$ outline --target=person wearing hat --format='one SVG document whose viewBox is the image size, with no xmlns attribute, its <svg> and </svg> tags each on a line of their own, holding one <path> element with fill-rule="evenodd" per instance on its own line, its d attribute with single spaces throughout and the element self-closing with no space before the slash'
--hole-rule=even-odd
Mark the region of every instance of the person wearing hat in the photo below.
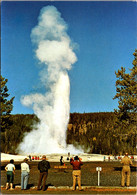
<svg viewBox="0 0 137 195">
<path fill-rule="evenodd" d="M 76 180 L 78 182 L 78 186 L 80 191 L 82 190 L 81 187 L 81 165 L 83 165 L 82 161 L 81 160 L 78 156 L 75 156 L 73 161 L 73 158 L 70 159 L 70 163 L 73 167 L 73 171 L 72 173 L 73 179 L 73 190 L 77 189 L 76 188 Z"/>
<path fill-rule="evenodd" d="M 128 156 L 128 153 L 125 153 L 125 156 L 122 158 L 121 163 L 123 164 L 122 173 L 121 186 L 124 187 L 125 185 L 125 180 L 127 174 L 126 185 L 128 188 L 130 184 L 130 165 L 134 165 L 133 164 L 131 160 Z"/>
<path fill-rule="evenodd" d="M 29 175 L 30 171 L 29 166 L 27 162 L 28 162 L 28 160 L 26 157 L 23 162 L 22 164 L 21 162 L 21 190 L 26 190 L 27 188 L 29 177 Z"/>
<path fill-rule="evenodd" d="M 40 190 L 41 188 L 40 189 L 42 182 L 43 179 L 43 183 L 42 190 L 44 191 L 46 186 L 46 181 L 48 174 L 48 169 L 50 169 L 50 163 L 46 160 L 46 156 L 44 154 L 42 157 L 42 162 L 41 160 L 38 164 L 38 169 L 40 172 L 38 184 L 37 190 Z"/>
<path fill-rule="evenodd" d="M 7 173 L 7 180 L 6 187 L 7 191 L 9 188 L 9 183 L 10 185 L 10 190 L 13 190 L 13 181 L 14 179 L 15 169 L 14 161 L 15 160 L 11 159 L 9 164 L 6 165 L 5 169 Z"/>
</svg>

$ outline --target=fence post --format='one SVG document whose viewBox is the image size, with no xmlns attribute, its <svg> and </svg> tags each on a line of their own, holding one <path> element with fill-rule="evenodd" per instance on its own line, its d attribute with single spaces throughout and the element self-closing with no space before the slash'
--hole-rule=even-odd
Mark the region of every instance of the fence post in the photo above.
<svg viewBox="0 0 137 195">
<path fill-rule="evenodd" d="M 102 167 L 96 167 L 96 171 L 98 171 L 98 186 L 100 186 L 100 172 L 102 171 Z"/>
</svg>

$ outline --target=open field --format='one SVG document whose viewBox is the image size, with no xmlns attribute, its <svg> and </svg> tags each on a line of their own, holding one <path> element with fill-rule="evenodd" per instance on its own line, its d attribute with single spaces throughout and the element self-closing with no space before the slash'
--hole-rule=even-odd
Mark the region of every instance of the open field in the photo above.
<svg viewBox="0 0 137 195">
<path fill-rule="evenodd" d="M 49 173 L 47 181 L 47 186 L 48 190 L 46 192 L 36 191 L 35 187 L 34 189 L 33 187 L 37 186 L 37 185 L 39 174 L 37 167 L 38 162 L 29 162 L 31 170 L 30 174 L 29 185 L 29 190 L 25 191 L 25 193 L 29 193 L 34 194 L 34 192 L 38 194 L 39 193 L 56 193 L 63 194 L 61 193 L 67 194 L 72 193 L 73 194 L 79 193 L 77 194 L 83 193 L 94 194 L 95 192 L 100 193 L 106 194 L 110 191 L 111 191 L 111 193 L 116 192 L 113 194 L 124 193 L 132 193 L 132 191 L 135 195 L 135 188 L 133 191 L 132 188 L 136 186 L 136 172 L 134 171 L 131 172 L 131 189 L 129 188 L 118 188 L 116 187 L 120 187 L 121 179 L 121 171 L 115 171 L 114 167 L 119 167 L 120 169 L 121 165 L 120 162 L 85 162 L 83 166 L 82 167 L 82 185 L 85 190 L 86 185 L 87 186 L 91 186 L 93 187 L 87 189 L 82 192 L 77 191 L 75 192 L 71 192 L 72 180 L 72 166 L 68 163 L 66 163 L 67 168 L 68 169 L 59 171 L 59 170 L 54 168 L 54 166 L 56 166 L 60 164 L 56 162 L 51 162 L 51 168 L 49 171 Z M 14 181 L 15 190 L 15 194 L 24 193 L 17 187 L 20 186 L 20 174 L 21 176 L 20 167 L 20 162 L 16 163 L 15 162 L 16 170 Z M 6 163 L 2 163 L 1 166 L 2 170 L 1 171 L 1 186 L 5 187 L 6 179 L 6 172 L 4 169 Z M 96 167 L 98 166 L 102 167 L 101 178 L 100 187 L 98 188 L 96 187 L 98 183 L 97 176 Z M 6 188 L 2 188 L 2 192 L 5 194 L 6 193 L 14 193 L 14 192 L 3 190 Z M 54 187 L 58 187 L 62 185 L 62 189 L 56 188 L 56 190 L 55 191 Z M 102 191 L 101 187 L 103 187 Z M 112 188 L 113 190 L 109 190 Z M 64 188 L 67 187 L 67 189 Z"/>
</svg>

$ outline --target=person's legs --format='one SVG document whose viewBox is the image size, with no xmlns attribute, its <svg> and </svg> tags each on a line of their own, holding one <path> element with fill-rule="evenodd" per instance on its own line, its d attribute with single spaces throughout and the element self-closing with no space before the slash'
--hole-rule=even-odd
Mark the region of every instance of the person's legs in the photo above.
<svg viewBox="0 0 137 195">
<path fill-rule="evenodd" d="M 24 189 L 28 189 L 27 188 L 28 183 L 29 175 L 27 172 L 24 177 Z"/>
<path fill-rule="evenodd" d="M 128 170 L 127 173 L 127 179 L 126 184 L 128 188 L 130 185 L 130 170 Z"/>
<path fill-rule="evenodd" d="M 40 190 L 40 188 L 42 181 L 43 177 L 43 173 L 40 173 L 39 178 L 37 190 Z"/>
<path fill-rule="evenodd" d="M 13 172 L 10 172 L 10 189 L 13 190 L 13 184 L 14 176 Z"/>
<path fill-rule="evenodd" d="M 10 188 L 9 187 L 10 175 L 8 171 L 7 172 L 7 178 L 6 189 Z"/>
<path fill-rule="evenodd" d="M 49 173 L 45 172 L 43 174 L 43 185 L 42 190 L 44 191 L 45 190 L 46 182 L 46 181 L 48 174 Z"/>
<path fill-rule="evenodd" d="M 81 171 L 79 170 L 77 174 L 77 180 L 78 182 L 79 190 L 81 190 Z"/>
<path fill-rule="evenodd" d="M 6 183 L 6 191 L 9 187 L 9 183 Z"/>
<path fill-rule="evenodd" d="M 24 188 L 24 173 L 22 171 L 21 176 L 21 190 L 25 189 Z"/>
<path fill-rule="evenodd" d="M 72 174 L 73 178 L 73 190 L 75 190 L 76 186 L 76 175 L 74 170 Z"/>
<path fill-rule="evenodd" d="M 122 172 L 122 173 L 121 186 L 124 187 L 125 185 L 125 171 L 123 167 Z"/>
<path fill-rule="evenodd" d="M 10 190 L 13 190 L 13 183 L 10 183 Z"/>
</svg>

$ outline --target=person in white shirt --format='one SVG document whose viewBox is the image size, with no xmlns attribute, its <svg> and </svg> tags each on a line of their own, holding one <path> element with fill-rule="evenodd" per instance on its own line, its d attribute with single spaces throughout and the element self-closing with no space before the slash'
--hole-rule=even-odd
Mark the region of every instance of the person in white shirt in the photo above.
<svg viewBox="0 0 137 195">
<path fill-rule="evenodd" d="M 27 160 L 29 159 L 25 158 L 23 163 L 21 163 L 21 190 L 26 190 L 27 188 L 29 176 L 30 171 L 29 166 L 27 162 L 29 161 Z"/>
<path fill-rule="evenodd" d="M 15 170 L 14 160 L 12 159 L 11 159 L 9 164 L 6 165 L 5 169 L 7 172 L 7 178 L 6 189 L 9 189 L 9 182 L 10 184 L 10 190 L 13 190 L 13 182 L 14 178 Z"/>
</svg>

